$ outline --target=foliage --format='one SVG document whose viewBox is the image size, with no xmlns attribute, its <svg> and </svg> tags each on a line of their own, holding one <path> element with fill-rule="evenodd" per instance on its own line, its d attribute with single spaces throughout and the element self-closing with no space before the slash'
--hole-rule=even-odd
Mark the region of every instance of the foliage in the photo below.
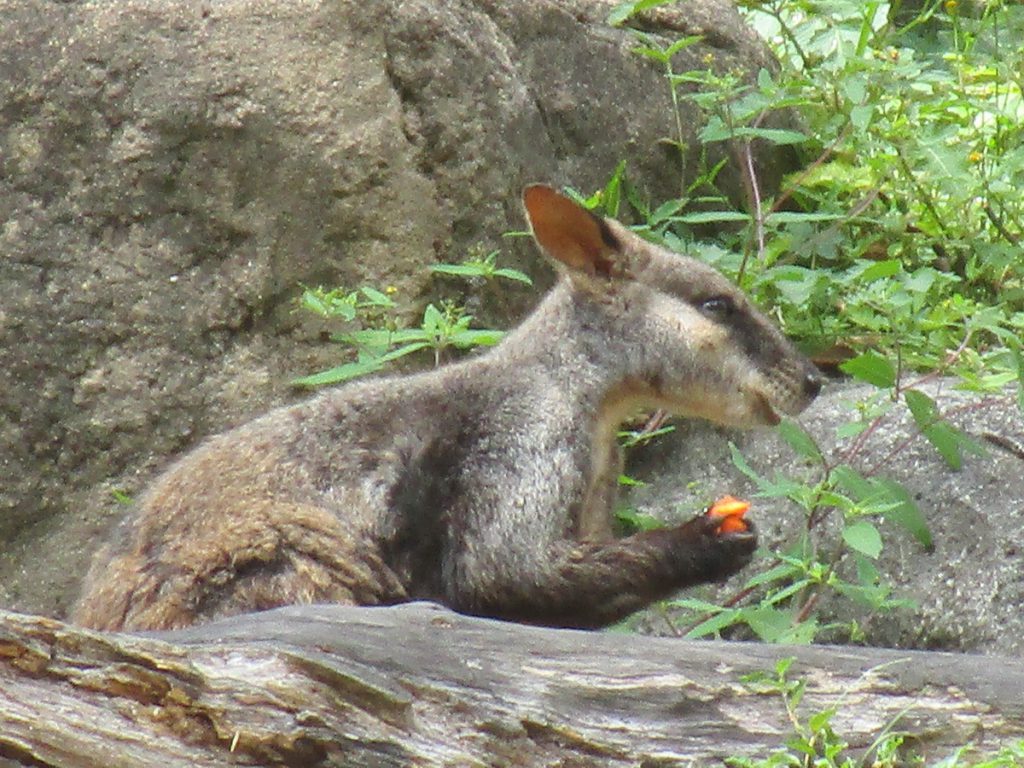
<svg viewBox="0 0 1024 768">
<path fill-rule="evenodd" d="M 761 695 L 776 695 L 781 698 L 787 717 L 793 728 L 793 735 L 785 742 L 785 747 L 764 758 L 736 757 L 726 760 L 727 764 L 736 768 L 854 768 L 867 765 L 877 768 L 897 768 L 903 766 L 926 766 L 925 762 L 915 757 L 906 747 L 904 734 L 898 730 L 899 718 L 887 724 L 867 750 L 852 750 L 833 726 L 838 708 L 822 709 L 802 717 L 801 706 L 806 688 L 806 680 L 790 678 L 789 671 L 794 659 L 780 659 L 773 671 L 757 673 L 743 677 L 743 683 L 754 693 Z M 971 746 L 964 746 L 944 759 L 927 764 L 929 768 L 1018 768 L 1024 761 L 1024 741 L 1001 747 L 997 752 L 976 756 Z"/>
<path fill-rule="evenodd" d="M 444 274 L 467 278 L 481 278 L 488 280 L 495 278 L 503 278 L 528 285 L 533 285 L 531 279 L 521 271 L 508 268 L 501 268 L 497 266 L 498 251 L 491 251 L 484 255 L 471 254 L 462 264 L 450 264 L 444 263 L 433 265 L 431 271 L 438 274 Z"/>
<path fill-rule="evenodd" d="M 753 26 L 771 43 L 781 63 L 779 72 L 760 71 L 753 83 L 740 73 L 721 71 L 710 54 L 699 71 L 677 67 L 677 54 L 701 39 L 691 36 L 669 41 L 637 30 L 635 53 L 662 68 L 675 116 L 675 135 L 666 139 L 684 157 L 688 153 L 680 107 L 688 101 L 705 112 L 705 126 L 698 136 L 702 172 L 683 182 L 675 199 L 649 202 L 632 186 L 622 162 L 603 190 L 578 200 L 605 213 L 618 216 L 627 205 L 639 220 L 634 230 L 654 241 L 696 255 L 734 277 L 812 355 L 836 362 L 844 373 L 879 388 L 838 433 L 845 442 L 834 458 L 826 458 L 813 439 L 792 422 L 783 422 L 779 434 L 808 465 L 801 477 L 763 476 L 734 447 L 733 462 L 763 497 L 785 497 L 804 513 L 802 537 L 783 552 L 771 553 L 765 566 L 722 606 L 692 598 L 670 602 L 681 633 L 702 637 L 743 626 L 766 641 L 809 642 L 825 632 L 857 641 L 860 627 L 820 626 L 815 608 L 826 593 L 837 594 L 879 611 L 905 606 L 884 583 L 875 563 L 894 529 L 913 536 L 924 548 L 932 545 L 925 518 L 906 489 L 876 473 L 855 471 L 854 460 L 873 431 L 898 408 L 906 407 L 920 431 L 953 470 L 984 448 L 946 420 L 943 407 L 920 387 L 938 374 L 956 374 L 962 387 L 1008 401 L 1005 388 L 1024 372 L 1020 343 L 1024 320 L 1024 100 L 1024 5 L 996 0 L 980 3 L 928 0 L 909 12 L 902 3 L 854 0 L 745 0 L 739 4 Z M 773 198 L 758 182 L 752 144 L 788 146 L 802 157 L 801 167 Z M 739 208 L 718 188 L 726 156 L 746 175 L 748 197 Z M 619 5 L 608 20 L 617 25 L 663 2 L 644 0 Z M 631 528 L 651 526 L 627 509 L 619 517 Z M 1018 387 L 1017 403 L 1024 409 L 1024 388 Z"/>
<path fill-rule="evenodd" d="M 395 361 L 423 350 L 432 351 L 434 366 L 439 365 L 449 350 L 465 350 L 496 345 L 503 335 L 500 330 L 470 328 L 473 317 L 451 300 L 427 305 L 418 327 L 403 327 L 398 318 L 396 305 L 391 296 L 393 290 L 382 292 L 369 286 L 357 290 L 306 288 L 300 298 L 300 307 L 322 317 L 354 324 L 356 328 L 332 335 L 333 340 L 354 350 L 356 359 L 325 371 L 295 380 L 295 385 L 312 387 L 338 383 L 380 371 Z M 490 280 L 500 278 L 530 285 L 530 278 L 520 271 L 496 266 L 497 251 L 484 255 L 472 254 L 462 264 L 437 264 L 432 267 L 432 272 L 464 278 Z"/>
<path fill-rule="evenodd" d="M 737 210 L 715 186 L 720 164 L 707 168 L 678 198 L 654 207 L 640 199 L 620 177 L 617 185 L 641 215 L 643 232 L 678 249 L 701 250 L 722 269 L 737 276 L 759 301 L 775 307 L 786 329 L 812 350 L 875 351 L 901 370 L 950 370 L 974 388 L 999 386 L 1017 375 L 1008 347 L 1024 332 L 1024 196 L 1024 93 L 1024 8 L 1018 3 L 927 2 L 918 15 L 901 20 L 900 4 L 851 0 L 810 3 L 800 0 L 752 0 L 741 4 L 751 22 L 770 40 L 784 65 L 777 75 L 763 69 L 752 84 L 733 72 L 674 71 L 673 56 L 696 41 L 692 36 L 665 45 L 640 32 L 636 53 L 664 67 L 674 106 L 687 99 L 705 111 L 708 121 L 699 138 L 704 148 L 727 141 L 736 146 L 753 190 L 745 210 Z M 760 188 L 749 156 L 751 141 L 794 146 L 807 164 L 773 200 Z M 798 111 L 800 129 L 771 116 L 783 109 Z M 701 226 L 720 225 L 715 242 L 706 242 Z M 621 5 L 616 20 L 633 11 L 656 3 Z"/>
</svg>

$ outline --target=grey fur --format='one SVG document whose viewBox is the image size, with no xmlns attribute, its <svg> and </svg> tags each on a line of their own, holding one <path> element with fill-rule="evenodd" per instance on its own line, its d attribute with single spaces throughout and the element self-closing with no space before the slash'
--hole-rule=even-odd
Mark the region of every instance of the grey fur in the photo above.
<svg viewBox="0 0 1024 768">
<path fill-rule="evenodd" d="M 817 372 L 739 291 L 711 267 L 649 244 L 612 220 L 598 220 L 546 187 L 533 186 L 524 193 L 534 233 L 564 274 L 530 317 L 489 353 L 429 372 L 368 380 L 321 393 L 304 403 L 280 409 L 205 442 L 159 477 L 97 555 L 74 613 L 77 623 L 104 629 L 173 628 L 230 614 L 296 602 L 327 601 L 374 605 L 428 597 L 465 612 L 552 625 L 594 627 L 609 623 L 681 587 L 728 576 L 746 564 L 757 540 L 753 530 L 724 535 L 704 516 L 672 528 L 613 539 L 610 522 L 620 464 L 614 436 L 622 420 L 643 405 L 736 426 L 767 424 L 802 410 L 819 391 Z"/>
</svg>

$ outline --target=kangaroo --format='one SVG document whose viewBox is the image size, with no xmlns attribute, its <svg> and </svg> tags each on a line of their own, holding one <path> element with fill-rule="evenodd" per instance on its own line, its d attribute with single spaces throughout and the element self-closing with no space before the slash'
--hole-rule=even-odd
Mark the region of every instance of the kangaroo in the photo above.
<svg viewBox="0 0 1024 768">
<path fill-rule="evenodd" d="M 94 560 L 72 619 L 81 625 L 108 630 L 170 629 L 234 614 L 302 602 L 384 605 L 417 599 L 431 599 L 464 613 L 559 627 L 602 627 L 686 586 L 726 578 L 748 563 L 757 542 L 755 529 L 726 533 L 716 530 L 721 520 L 703 515 L 680 525 L 613 538 L 611 516 L 621 464 L 615 433 L 623 420 L 645 406 L 736 427 L 776 424 L 782 414 L 798 414 L 818 393 L 822 383 L 815 369 L 736 287 L 710 266 L 648 243 L 614 220 L 597 217 L 546 185 L 527 186 L 522 198 L 535 240 L 562 275 L 531 315 L 492 351 L 428 372 L 366 380 L 329 390 L 210 439 L 172 465 L 143 495 Z"/>
</svg>

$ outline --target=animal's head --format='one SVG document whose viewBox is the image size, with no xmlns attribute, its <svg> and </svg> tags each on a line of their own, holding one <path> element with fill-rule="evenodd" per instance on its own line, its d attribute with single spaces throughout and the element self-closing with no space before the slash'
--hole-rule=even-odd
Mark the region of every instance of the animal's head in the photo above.
<svg viewBox="0 0 1024 768">
<path fill-rule="evenodd" d="M 783 415 L 795 415 L 804 409 L 820 391 L 822 381 L 817 370 L 748 299 L 745 294 L 711 266 L 649 243 L 614 220 L 598 217 L 547 186 L 533 184 L 524 190 L 523 200 L 535 239 L 571 282 L 574 300 L 594 309 L 608 326 L 603 332 L 601 353 L 618 367 L 627 398 L 662 407 L 677 414 L 700 417 L 729 426 L 772 425 Z"/>
</svg>

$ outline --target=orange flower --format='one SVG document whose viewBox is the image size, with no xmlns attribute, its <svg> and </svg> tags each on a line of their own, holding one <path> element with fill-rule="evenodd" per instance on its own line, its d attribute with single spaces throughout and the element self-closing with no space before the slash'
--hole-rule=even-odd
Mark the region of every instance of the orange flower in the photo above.
<svg viewBox="0 0 1024 768">
<path fill-rule="evenodd" d="M 749 502 L 727 495 L 717 500 L 708 508 L 706 515 L 710 517 L 718 517 L 723 519 L 716 532 L 721 534 L 747 531 L 748 527 L 742 518 L 751 506 Z"/>
</svg>

